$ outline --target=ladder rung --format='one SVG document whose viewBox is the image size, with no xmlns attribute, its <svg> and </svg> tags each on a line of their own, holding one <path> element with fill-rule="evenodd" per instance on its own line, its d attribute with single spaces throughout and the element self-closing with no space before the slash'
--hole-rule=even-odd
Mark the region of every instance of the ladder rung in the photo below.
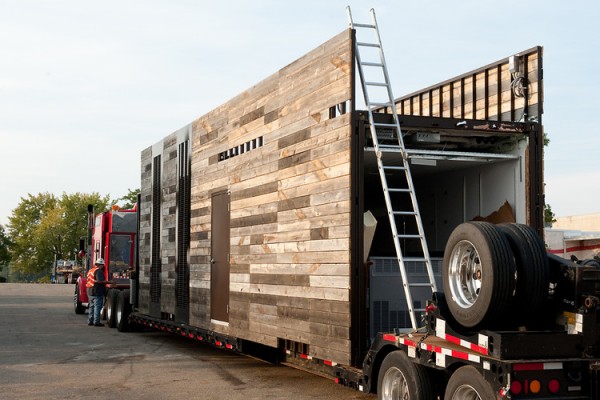
<svg viewBox="0 0 600 400">
<path fill-rule="evenodd" d="M 388 188 L 389 193 L 390 192 L 403 193 L 408 193 L 412 192 L 412 190 L 408 188 Z"/>
<path fill-rule="evenodd" d="M 405 170 L 408 169 L 404 166 L 383 166 L 383 169 L 386 170 Z"/>
<path fill-rule="evenodd" d="M 370 62 L 361 62 L 360 64 L 363 66 L 379 67 L 383 67 L 384 65 L 382 63 Z"/>
<path fill-rule="evenodd" d="M 355 43 L 359 46 L 370 47 L 374 47 L 379 48 L 380 46 L 380 45 L 376 43 L 359 42 Z"/>
<path fill-rule="evenodd" d="M 408 286 L 413 287 L 428 287 L 432 286 L 431 283 L 409 283 Z"/>
<path fill-rule="evenodd" d="M 373 82 L 365 82 L 364 84 L 368 86 L 373 86 L 386 87 L 388 86 L 387 83 Z"/>
<path fill-rule="evenodd" d="M 375 29 L 376 27 L 376 26 L 371 24 L 353 23 L 353 27 L 370 28 Z"/>
<path fill-rule="evenodd" d="M 427 310 L 424 308 L 416 308 L 412 310 L 415 312 L 424 312 Z"/>
<path fill-rule="evenodd" d="M 386 103 L 380 103 L 372 102 L 371 101 L 370 106 L 380 107 L 385 106 L 391 106 L 392 104 L 388 102 Z"/>
<path fill-rule="evenodd" d="M 427 261 L 427 259 L 423 257 L 405 257 L 404 256 L 403 261 L 408 262 L 423 262 Z"/>
<path fill-rule="evenodd" d="M 413 211 L 394 211 L 393 214 L 396 215 L 417 215 L 417 212 Z"/>
<path fill-rule="evenodd" d="M 380 149 L 381 148 L 392 149 L 400 149 L 400 146 L 396 145 L 391 145 L 379 144 Z"/>
<path fill-rule="evenodd" d="M 396 124 L 382 123 L 373 123 L 374 126 L 379 127 L 397 128 L 397 126 Z"/>
<path fill-rule="evenodd" d="M 416 234 L 398 234 L 397 236 L 398 238 L 413 239 L 420 239 L 421 237 L 420 235 Z"/>
</svg>

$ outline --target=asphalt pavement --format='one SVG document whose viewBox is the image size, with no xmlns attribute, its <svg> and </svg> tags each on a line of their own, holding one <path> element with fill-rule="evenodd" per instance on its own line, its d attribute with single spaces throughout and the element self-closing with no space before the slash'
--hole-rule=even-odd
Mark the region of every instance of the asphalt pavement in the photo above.
<svg viewBox="0 0 600 400">
<path fill-rule="evenodd" d="M 337 385 L 331 380 L 282 365 L 277 365 L 226 350 L 216 348 L 162 332 L 138 332 L 122 333 L 107 327 L 87 326 L 87 315 L 75 315 L 73 308 L 73 284 L 16 284 L 0 283 L 0 399 L 143 399 L 147 400 L 170 399 L 295 399 L 366 399 L 375 400 L 375 396 L 365 394 Z"/>
</svg>

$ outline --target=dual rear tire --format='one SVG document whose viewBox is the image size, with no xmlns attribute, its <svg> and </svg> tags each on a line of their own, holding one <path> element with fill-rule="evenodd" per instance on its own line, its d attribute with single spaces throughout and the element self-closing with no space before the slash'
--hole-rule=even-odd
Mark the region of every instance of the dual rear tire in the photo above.
<svg viewBox="0 0 600 400">
<path fill-rule="evenodd" d="M 116 328 L 122 332 L 128 331 L 130 327 L 129 322 L 129 315 L 131 312 L 131 305 L 129 301 L 129 290 L 122 290 L 110 289 L 106 298 L 106 317 L 109 328 Z"/>
</svg>

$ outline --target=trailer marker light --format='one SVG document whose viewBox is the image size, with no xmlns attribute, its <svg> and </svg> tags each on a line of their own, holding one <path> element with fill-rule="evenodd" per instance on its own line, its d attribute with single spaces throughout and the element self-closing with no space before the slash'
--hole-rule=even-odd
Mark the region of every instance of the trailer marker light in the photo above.
<svg viewBox="0 0 600 400">
<path fill-rule="evenodd" d="M 548 384 L 548 390 L 552 393 L 558 393 L 560 389 L 560 384 L 558 380 L 556 379 L 552 379 Z"/>
<path fill-rule="evenodd" d="M 337 384 L 341 383 L 340 382 L 339 378 L 335 378 L 335 383 Z"/>
<path fill-rule="evenodd" d="M 541 388 L 541 382 L 538 380 L 535 379 L 531 381 L 529 385 L 530 392 L 536 394 L 540 392 Z"/>
<path fill-rule="evenodd" d="M 523 388 L 521 382 L 517 381 L 513 381 L 511 384 L 511 386 L 510 391 L 515 395 L 516 395 L 520 394 Z"/>
<path fill-rule="evenodd" d="M 226 347 L 227 349 L 231 349 L 234 347 L 230 344 L 226 344 L 225 348 Z"/>
<path fill-rule="evenodd" d="M 222 346 L 222 342 L 218 341 L 215 341 L 215 344 L 220 347 Z"/>
</svg>

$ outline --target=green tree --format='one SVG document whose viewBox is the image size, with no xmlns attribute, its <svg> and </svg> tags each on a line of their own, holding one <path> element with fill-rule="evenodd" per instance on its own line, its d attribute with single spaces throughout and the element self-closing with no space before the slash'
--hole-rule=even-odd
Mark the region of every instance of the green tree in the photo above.
<svg viewBox="0 0 600 400">
<path fill-rule="evenodd" d="M 23 198 L 9 219 L 9 231 L 12 242 L 11 251 L 11 260 L 16 271 L 26 274 L 37 274 L 50 271 L 55 259 L 67 259 L 73 257 L 78 247 L 80 237 L 87 236 L 87 204 L 93 204 L 96 210 L 106 210 L 110 201 L 109 196 L 102 197 L 97 193 L 88 194 L 76 193 L 71 195 L 64 193 L 60 199 L 49 193 L 41 193 L 36 196 L 29 194 L 27 198 Z"/>
<path fill-rule="evenodd" d="M 132 209 L 135 204 L 137 203 L 137 199 L 139 192 L 140 194 L 140 190 L 139 188 L 134 190 L 132 190 L 128 188 L 128 193 L 122 197 L 117 200 L 122 202 L 123 203 L 118 205 L 122 209 Z"/>
<path fill-rule="evenodd" d="M 547 225 L 551 226 L 552 223 L 556 222 L 555 215 L 551 208 L 550 204 L 545 204 L 544 209 L 544 221 Z"/>
<path fill-rule="evenodd" d="M 11 242 L 9 238 L 6 233 L 5 227 L 0 224 L 0 273 L 4 267 L 8 265 L 10 261 L 10 255 L 9 250 Z"/>
<path fill-rule="evenodd" d="M 12 242 L 11 253 L 11 259 L 12 265 L 16 272 L 23 273 L 38 273 L 51 266 L 53 260 L 53 256 L 37 249 L 37 230 L 40 225 L 42 220 L 49 211 L 56 208 L 57 202 L 56 198 L 52 194 L 45 192 L 35 196 L 30 194 L 26 198 L 22 198 L 18 206 L 13 210 L 13 214 L 9 218 L 9 234 Z"/>
</svg>

